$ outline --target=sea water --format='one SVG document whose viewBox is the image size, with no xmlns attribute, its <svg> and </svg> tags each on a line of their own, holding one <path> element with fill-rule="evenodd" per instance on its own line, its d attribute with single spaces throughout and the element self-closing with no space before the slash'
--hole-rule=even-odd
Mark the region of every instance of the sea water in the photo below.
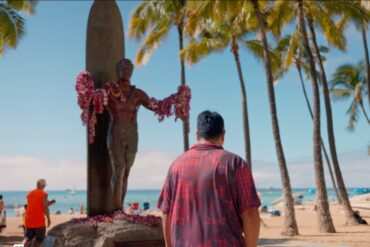
<svg viewBox="0 0 370 247">
<path fill-rule="evenodd" d="M 50 213 L 54 214 L 58 211 L 65 215 L 71 208 L 76 212 L 79 212 L 80 204 L 86 209 L 87 195 L 86 191 L 76 190 L 78 191 L 70 191 L 66 190 L 64 191 L 47 191 L 49 200 L 55 199 L 56 203 L 49 207 Z M 144 202 L 149 202 L 151 209 L 155 210 L 157 201 L 161 190 L 128 190 L 125 200 L 125 208 L 129 202 L 130 203 L 138 202 L 142 209 Z M 16 212 L 15 208 L 22 208 L 26 202 L 26 196 L 28 192 L 24 191 L 0 191 L 6 206 L 7 216 L 15 216 Z M 282 196 L 282 190 L 271 188 L 269 189 L 258 189 L 258 191 L 262 193 L 262 205 L 270 206 L 272 202 Z M 301 188 L 299 189 L 293 189 L 293 193 L 303 193 L 303 202 L 312 201 L 315 199 L 315 194 L 308 188 Z M 333 189 L 328 189 L 329 202 L 335 199 L 335 194 Z M 347 190 L 350 196 L 354 194 L 354 189 L 352 188 Z"/>
</svg>

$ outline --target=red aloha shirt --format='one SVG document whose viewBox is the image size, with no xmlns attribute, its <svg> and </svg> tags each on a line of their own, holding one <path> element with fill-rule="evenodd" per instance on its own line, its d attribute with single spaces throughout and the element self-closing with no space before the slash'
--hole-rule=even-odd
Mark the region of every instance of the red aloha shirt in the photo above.
<svg viewBox="0 0 370 247">
<path fill-rule="evenodd" d="M 176 159 L 170 168 L 164 185 L 158 201 L 157 207 L 164 213 L 169 215 L 170 223 L 170 233 L 172 246 L 179 247 L 222 247 L 245 246 L 241 214 L 248 209 L 259 207 L 260 203 L 256 191 L 251 171 L 251 166 L 238 156 L 225 150 L 220 146 L 201 144 L 196 144 L 192 148 Z"/>
</svg>

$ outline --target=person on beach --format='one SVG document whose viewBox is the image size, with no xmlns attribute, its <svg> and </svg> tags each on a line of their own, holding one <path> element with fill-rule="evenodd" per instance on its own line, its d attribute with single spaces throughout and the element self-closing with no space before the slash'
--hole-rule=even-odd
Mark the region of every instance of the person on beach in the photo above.
<svg viewBox="0 0 370 247">
<path fill-rule="evenodd" d="M 241 246 L 256 247 L 260 228 L 260 218 L 258 210 L 260 203 L 255 187 L 251 171 L 251 165 L 246 163 L 242 158 L 223 149 L 225 134 L 224 121 L 221 115 L 215 112 L 205 111 L 199 114 L 197 121 L 197 143 L 175 160 L 169 169 L 165 182 L 158 201 L 157 206 L 162 212 L 162 218 L 163 230 L 166 246 L 216 246 L 220 247 Z"/>
<path fill-rule="evenodd" d="M 6 219 L 5 208 L 5 204 L 3 200 L 3 195 L 0 195 L 0 234 L 5 227 L 6 229 Z"/>
<path fill-rule="evenodd" d="M 37 182 L 37 188 L 28 193 L 27 198 L 27 206 L 25 219 L 26 233 L 26 237 L 23 243 L 25 247 L 34 246 L 42 246 L 45 237 L 46 231 L 46 226 L 49 227 L 51 222 L 50 220 L 48 195 L 44 190 L 46 186 L 46 179 L 39 179 Z M 45 223 L 45 215 L 47 219 L 47 226 Z"/>
</svg>

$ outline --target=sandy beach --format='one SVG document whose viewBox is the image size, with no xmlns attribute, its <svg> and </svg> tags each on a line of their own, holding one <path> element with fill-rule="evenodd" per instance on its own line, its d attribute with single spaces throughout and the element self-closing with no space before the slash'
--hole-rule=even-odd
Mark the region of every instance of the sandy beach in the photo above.
<svg viewBox="0 0 370 247">
<path fill-rule="evenodd" d="M 283 224 L 283 217 L 272 217 L 265 215 L 261 215 L 268 227 L 261 227 L 260 242 L 260 246 L 269 246 L 273 247 L 284 246 L 314 246 L 359 247 L 370 247 L 370 225 L 350 226 L 344 226 L 345 222 L 344 216 L 342 211 L 333 205 L 331 208 L 333 218 L 337 233 L 333 234 L 322 234 L 317 231 L 316 222 L 316 213 L 311 210 L 296 210 L 297 222 L 299 226 L 300 236 L 292 238 L 288 238 L 280 236 L 281 225 Z M 22 241 L 22 229 L 18 227 L 20 221 L 20 217 L 7 217 L 7 227 L 0 235 L 0 246 L 11 246 Z M 81 217 L 81 215 L 51 215 L 52 223 L 51 227 L 69 220 L 74 217 Z M 360 210 L 361 215 L 370 223 L 370 210 Z"/>
</svg>

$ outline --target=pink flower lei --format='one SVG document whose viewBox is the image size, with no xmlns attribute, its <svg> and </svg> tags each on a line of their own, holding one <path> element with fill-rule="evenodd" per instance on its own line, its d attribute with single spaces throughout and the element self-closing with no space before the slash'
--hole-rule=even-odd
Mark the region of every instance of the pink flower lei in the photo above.
<svg viewBox="0 0 370 247">
<path fill-rule="evenodd" d="M 162 226 L 162 222 L 161 217 L 159 217 L 151 215 L 143 216 L 135 214 L 126 214 L 124 211 L 120 210 L 108 215 L 102 215 L 92 216 L 81 218 L 76 218 L 71 220 L 71 222 L 75 224 L 82 223 L 89 223 L 96 229 L 97 229 L 99 224 L 102 223 L 113 223 L 115 219 L 116 220 L 124 220 L 130 223 L 141 224 L 146 225 L 157 228 L 161 228 Z"/>
<path fill-rule="evenodd" d="M 89 144 L 93 143 L 95 135 L 95 125 L 97 121 L 96 116 L 104 111 L 104 106 L 106 106 L 108 102 L 108 95 L 117 90 L 115 83 L 110 82 L 105 84 L 102 89 L 95 89 L 92 75 L 88 71 L 83 71 L 77 76 L 76 83 L 76 89 L 78 96 L 78 104 L 82 110 L 81 118 L 83 125 L 88 125 L 88 140 Z M 180 85 L 177 92 L 162 100 L 158 100 L 152 97 L 149 101 L 149 108 L 153 110 L 157 116 L 159 121 L 163 121 L 165 117 L 169 117 L 175 114 L 175 122 L 179 117 L 183 122 L 189 119 L 190 104 L 191 96 L 191 91 L 189 87 L 185 85 Z M 121 101 L 124 102 L 125 98 L 121 94 Z"/>
</svg>

